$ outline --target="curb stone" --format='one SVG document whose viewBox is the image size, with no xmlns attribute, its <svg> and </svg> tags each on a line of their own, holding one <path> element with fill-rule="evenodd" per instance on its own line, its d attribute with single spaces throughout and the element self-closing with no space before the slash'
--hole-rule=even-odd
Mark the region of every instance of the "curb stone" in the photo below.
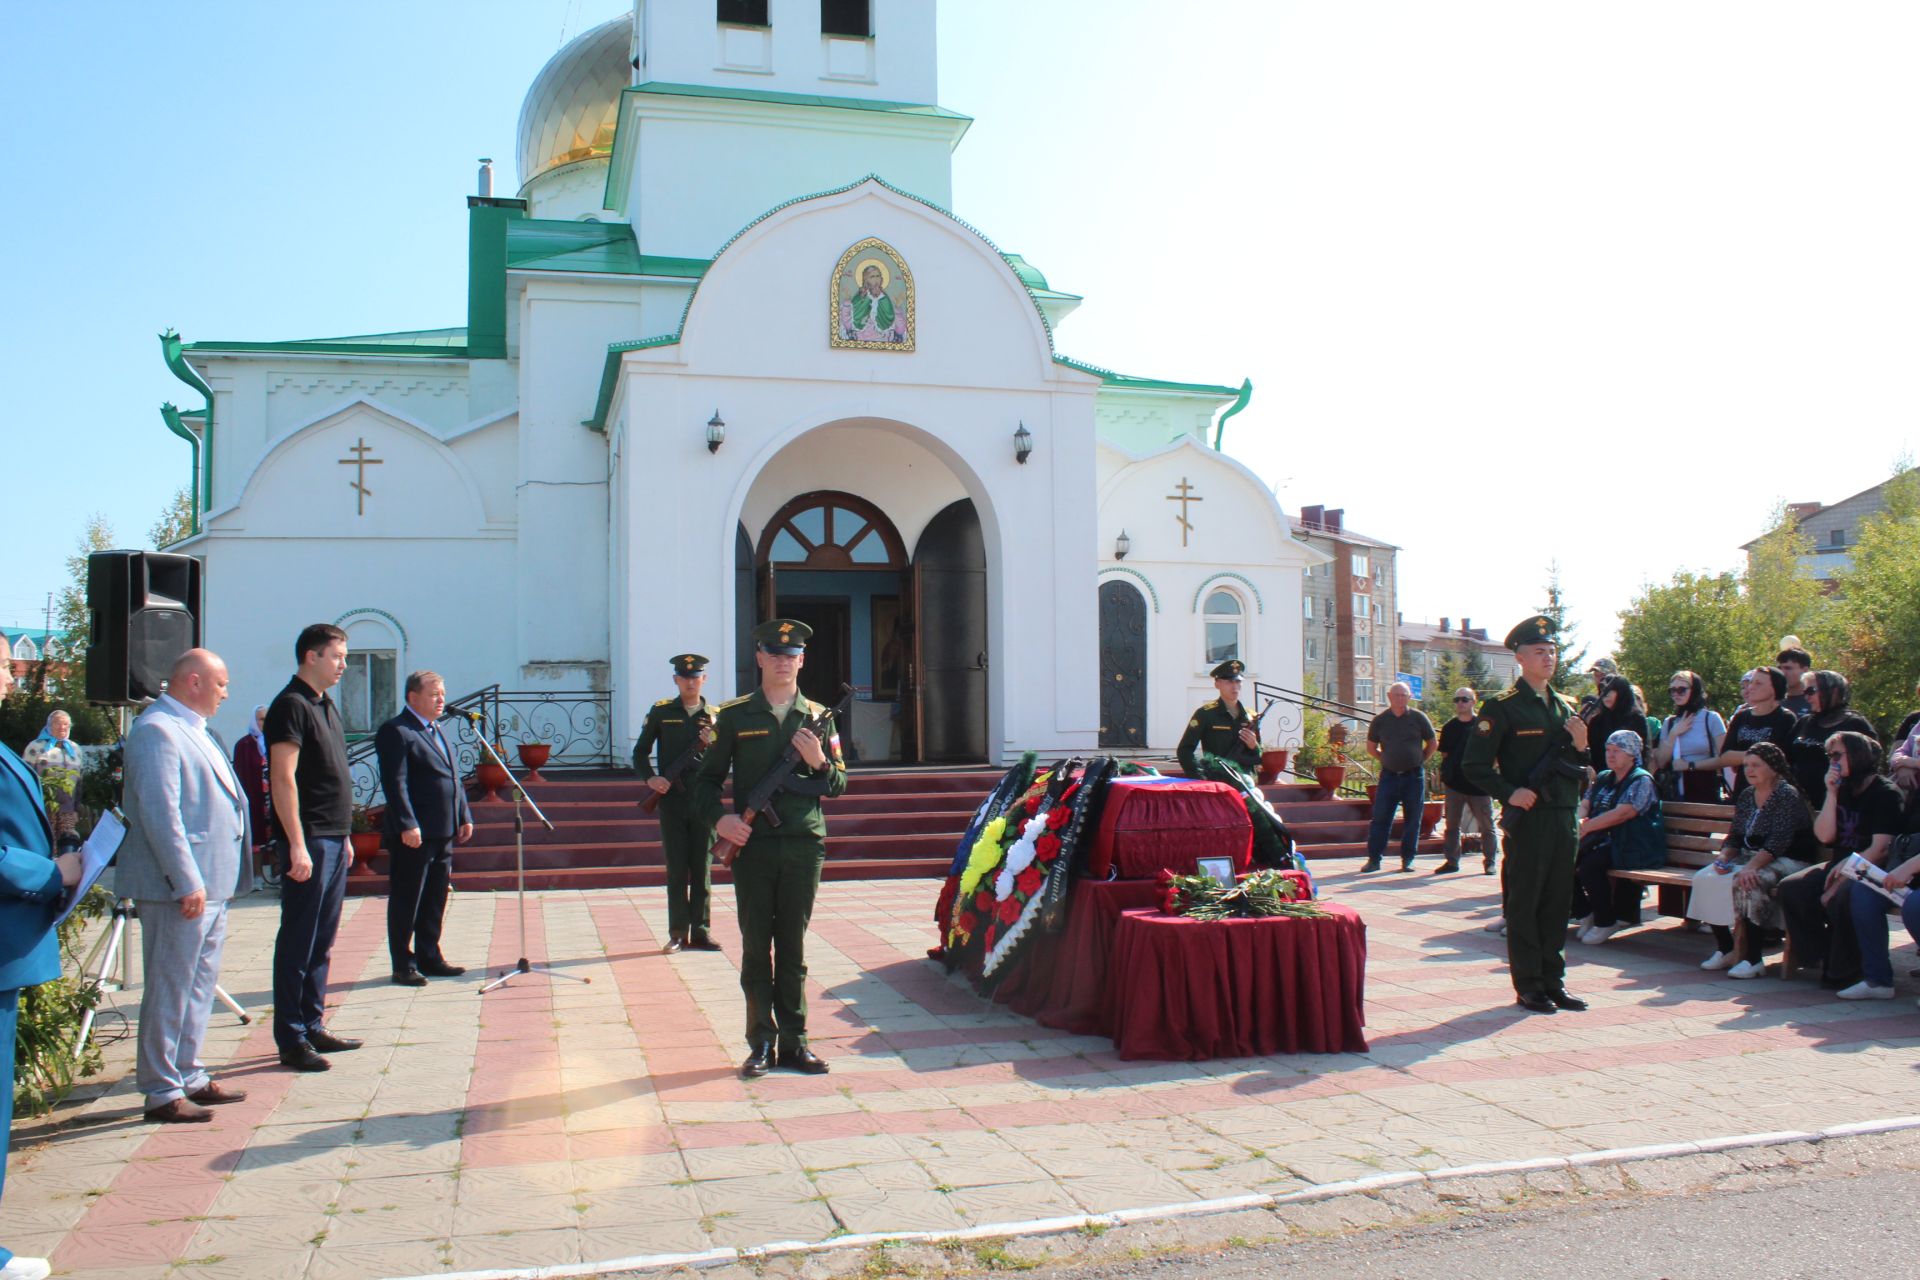
<svg viewBox="0 0 1920 1280">
<path fill-rule="evenodd" d="M 1027 1266 L 1087 1252 L 1088 1236 L 1128 1227 L 1128 1251 L 1140 1256 L 1196 1243 L 1203 1232 L 1180 1229 L 1190 1219 L 1246 1218 L 1257 1212 L 1283 1236 L 1294 1230 L 1331 1231 L 1380 1222 L 1394 1207 L 1380 1201 L 1381 1192 L 1431 1193 L 1434 1210 L 1455 1210 L 1478 1201 L 1507 1201 L 1530 1194 L 1563 1195 L 1635 1185 L 1630 1166 L 1705 1156 L 1707 1168 L 1663 1170 L 1646 1181 L 1670 1188 L 1711 1176 L 1818 1157 L 1823 1142 L 1920 1131 L 1920 1115 L 1835 1125 L 1818 1131 L 1776 1131 L 1524 1160 L 1382 1174 L 1275 1195 L 1247 1195 L 1091 1214 L 982 1225 L 950 1232 L 863 1233 L 817 1242 L 791 1241 L 679 1254 L 644 1255 L 593 1263 L 469 1271 L 395 1280 L 581 1280 L 588 1277 L 701 1274 L 709 1280 L 721 1275 L 857 1276 L 866 1273 L 876 1251 L 901 1272 L 951 1273 L 955 1248 L 979 1256 L 979 1250 L 995 1248 Z M 1319 1205 L 1321 1210 L 1274 1216 L 1278 1211 Z M 1354 1204 L 1326 1204 L 1354 1196 Z"/>
</svg>

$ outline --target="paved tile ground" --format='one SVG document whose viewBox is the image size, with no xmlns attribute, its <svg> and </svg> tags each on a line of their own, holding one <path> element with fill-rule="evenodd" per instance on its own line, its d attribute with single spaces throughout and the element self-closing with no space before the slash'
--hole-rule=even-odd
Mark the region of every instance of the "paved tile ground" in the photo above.
<svg viewBox="0 0 1920 1280">
<path fill-rule="evenodd" d="M 1663 922 L 1594 948 L 1571 945 L 1571 986 L 1595 1002 L 1588 1014 L 1533 1018 L 1512 1010 L 1499 940 L 1479 928 L 1494 912 L 1490 878 L 1323 874 L 1323 887 L 1367 917 L 1369 1055 L 1275 1056 L 1189 1064 L 1121 1063 L 1107 1041 L 1052 1032 L 982 1001 L 926 961 L 933 882 L 839 882 L 823 885 L 810 951 L 816 1045 L 834 1073 L 739 1081 L 741 1010 L 730 894 L 715 898 L 724 954 L 659 955 L 665 901 L 659 889 L 540 894 L 529 898 L 528 951 L 591 984 L 526 978 L 481 999 L 477 972 L 418 990 L 387 985 L 383 899 L 351 899 L 336 952 L 333 1028 L 368 1040 L 325 1075 L 296 1077 L 277 1068 L 264 1018 L 248 1028 L 217 1010 L 208 1059 L 252 1095 L 206 1126 L 160 1129 L 145 1123 L 129 1078 L 51 1123 L 20 1121 L 0 1217 L 0 1238 L 18 1252 L 51 1254 L 59 1274 L 105 1280 L 409 1276 L 893 1230 L 927 1230 L 1295 1188 L 1373 1174 L 1920 1113 L 1920 1013 L 1913 1004 L 1912 948 L 1895 953 L 1904 993 L 1895 1003 L 1846 1004 L 1808 982 L 1734 982 L 1696 968 L 1710 941 Z M 450 909 L 448 954 L 473 966 L 508 967 L 521 951 L 511 895 L 463 895 Z M 258 897 L 236 910 L 223 981 L 240 1001 L 264 1014 L 276 905 Z M 110 1047 L 110 1074 L 129 1074 L 130 1040 Z M 131 1014 L 138 990 L 114 998 Z"/>
</svg>

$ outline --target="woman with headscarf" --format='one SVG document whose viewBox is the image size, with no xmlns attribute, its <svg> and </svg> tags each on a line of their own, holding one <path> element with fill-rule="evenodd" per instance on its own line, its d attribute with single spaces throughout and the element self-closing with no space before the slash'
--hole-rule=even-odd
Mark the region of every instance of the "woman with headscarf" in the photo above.
<svg viewBox="0 0 1920 1280">
<path fill-rule="evenodd" d="M 1781 880 L 1777 891 L 1790 935 L 1795 964 L 1821 963 L 1825 985 L 1851 990 L 1861 977 L 1861 962 L 1842 863 L 1853 853 L 1878 866 L 1885 865 L 1893 839 L 1903 831 L 1903 801 L 1897 789 L 1880 772 L 1880 744 L 1862 733 L 1844 730 L 1831 736 L 1822 750 L 1829 765 L 1821 780 L 1822 803 L 1814 818 L 1813 836 L 1832 853 L 1828 861 Z M 1887 998 L 1880 995 L 1842 994 L 1844 998 Z"/>
<path fill-rule="evenodd" d="M 1597 700 L 1586 715 L 1589 726 L 1590 764 L 1596 775 L 1607 768 L 1605 751 L 1608 740 L 1613 733 L 1623 730 L 1631 731 L 1642 739 L 1643 747 L 1637 755 L 1644 756 L 1647 737 L 1647 718 L 1638 707 L 1631 682 L 1621 675 L 1606 675 L 1600 679 Z"/>
<path fill-rule="evenodd" d="M 1715 862 L 1695 873 L 1695 885 L 1731 876 L 1722 904 L 1728 907 L 1725 924 L 1704 916 L 1713 929 L 1718 949 L 1700 967 L 1708 971 L 1727 970 L 1729 978 L 1758 978 L 1765 973 L 1764 953 L 1767 935 L 1783 928 L 1783 916 L 1772 891 L 1780 879 L 1806 869 L 1819 854 L 1812 832 L 1813 817 L 1804 797 L 1793 784 L 1786 755 L 1778 745 L 1765 739 L 1753 742 L 1744 754 L 1742 769 L 1746 785 L 1737 793 L 1732 824 Z M 1704 902 L 1709 892 L 1702 890 L 1696 900 Z"/>
<path fill-rule="evenodd" d="M 1824 669 L 1813 671 L 1806 687 L 1806 696 L 1810 709 L 1796 723 L 1787 752 L 1793 770 L 1795 786 L 1816 806 L 1826 792 L 1826 779 L 1829 769 L 1827 742 L 1834 734 L 1845 732 L 1862 734 L 1879 744 L 1879 734 L 1870 721 L 1850 709 L 1850 683 L 1839 672 Z"/>
<path fill-rule="evenodd" d="M 1611 870 L 1646 870 L 1666 865 L 1666 846 L 1659 800 L 1650 774 L 1642 766 L 1643 739 L 1639 733 L 1629 728 L 1615 730 L 1604 742 L 1606 769 L 1600 773 L 1581 804 L 1573 912 L 1584 913 L 1578 940 L 1591 945 L 1602 943 L 1624 928 L 1638 922 L 1640 886 L 1634 882 L 1613 880 Z"/>
<path fill-rule="evenodd" d="M 270 786 L 268 774 L 268 753 L 264 735 L 266 707 L 262 705 L 254 708 L 249 732 L 238 740 L 233 751 L 233 767 L 248 801 L 252 835 L 256 856 L 266 847 L 270 839 L 269 811 L 270 807 Z"/>
<path fill-rule="evenodd" d="M 1714 803 L 1720 799 L 1721 778 L 1713 762 L 1722 752 L 1727 727 L 1721 716 L 1708 705 L 1708 693 L 1700 676 L 1690 670 L 1675 671 L 1668 684 L 1675 712 L 1664 721 L 1659 744 L 1649 759 L 1654 769 L 1669 771 L 1673 780 L 1669 794 L 1676 799 L 1698 803 Z"/>
<path fill-rule="evenodd" d="M 55 709 L 50 714 L 40 734 L 28 744 L 21 756 L 45 784 L 52 783 L 58 793 L 58 800 L 50 812 L 57 847 L 64 849 L 78 847 L 78 797 L 82 763 L 81 751 L 71 740 L 71 717 L 65 710 Z"/>
</svg>

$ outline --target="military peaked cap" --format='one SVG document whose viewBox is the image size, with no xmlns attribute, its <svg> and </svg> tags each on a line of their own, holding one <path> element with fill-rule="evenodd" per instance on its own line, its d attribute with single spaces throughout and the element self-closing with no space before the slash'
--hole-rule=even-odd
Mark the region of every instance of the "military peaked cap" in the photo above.
<svg viewBox="0 0 1920 1280">
<path fill-rule="evenodd" d="M 1535 615 L 1519 623 L 1507 634 L 1504 643 L 1507 648 L 1515 651 L 1526 645 L 1543 643 L 1557 644 L 1557 633 L 1553 620 L 1543 615 Z"/>
<path fill-rule="evenodd" d="M 688 677 L 703 674 L 710 660 L 703 655 L 688 653 L 673 656 L 670 660 L 675 676 Z"/>
<path fill-rule="evenodd" d="M 1244 679 L 1244 663 L 1237 659 L 1229 659 L 1216 666 L 1211 673 L 1212 679 L 1225 679 L 1240 680 Z"/>
<path fill-rule="evenodd" d="M 813 629 L 805 623 L 789 619 L 775 619 L 761 624 L 754 629 L 753 636 L 761 652 L 778 655 L 795 655 L 804 653 L 806 645 L 813 633 Z"/>
</svg>

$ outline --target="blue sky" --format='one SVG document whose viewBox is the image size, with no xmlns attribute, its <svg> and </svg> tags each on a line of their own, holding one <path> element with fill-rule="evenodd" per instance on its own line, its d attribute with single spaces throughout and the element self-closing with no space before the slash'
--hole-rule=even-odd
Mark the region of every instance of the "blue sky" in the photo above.
<svg viewBox="0 0 1920 1280">
<path fill-rule="evenodd" d="M 1916 442 L 1920 179 L 1911 163 L 1920 111 L 1920 9 L 1907 4 L 1647 3 L 1287 3 L 1223 0 L 1181 11 L 1147 0 L 947 0 L 941 7 L 941 103 L 978 119 L 956 157 L 956 212 L 1089 302 L 1060 329 L 1061 352 L 1136 374 L 1257 385 L 1252 407 L 1229 427 L 1228 447 L 1276 487 L 1285 506 L 1343 506 L 1353 527 L 1402 546 L 1402 607 L 1408 619 L 1469 615 L 1495 626 L 1537 604 L 1548 559 L 1557 559 L 1588 635 L 1603 642 L 1637 584 L 1678 567 L 1728 568 L 1778 500 L 1835 500 L 1878 481 Z M 186 472 L 187 449 L 160 424 L 160 400 L 193 401 L 162 367 L 154 334 L 171 324 L 191 339 L 278 339 L 457 324 L 464 320 L 465 209 L 478 156 L 495 156 L 510 191 L 515 122 L 526 85 L 563 40 L 627 8 L 620 0 L 405 0 L 401 3 L 135 5 L 0 5 L 0 242 L 10 247 L 13 300 L 0 329 L 11 380 L 4 448 L 11 551 L 0 581 L 0 621 L 35 622 L 90 511 L 136 546 Z"/>
</svg>

